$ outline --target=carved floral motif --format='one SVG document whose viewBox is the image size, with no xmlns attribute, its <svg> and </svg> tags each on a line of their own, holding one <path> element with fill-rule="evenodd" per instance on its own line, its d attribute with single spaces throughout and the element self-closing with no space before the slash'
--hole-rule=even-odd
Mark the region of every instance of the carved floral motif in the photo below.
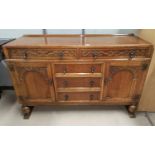
<svg viewBox="0 0 155 155">
<path fill-rule="evenodd" d="M 151 56 L 151 52 L 147 50 L 149 49 L 141 49 L 133 50 L 135 49 L 120 50 L 101 50 L 103 49 L 99 50 L 86 49 L 82 50 L 81 51 L 81 56 L 84 57 L 92 57 L 92 56 L 95 52 L 96 57 L 105 57 L 109 56 L 107 57 L 120 56 L 129 56 L 130 54 L 130 53 L 134 52 L 135 54 L 135 56 L 142 56 L 149 57 Z"/>
<path fill-rule="evenodd" d="M 32 57 L 60 57 L 60 54 L 63 53 L 63 56 L 66 57 L 76 57 L 76 50 L 74 49 L 10 49 L 9 54 L 11 58 L 24 58 L 26 52 L 27 56 L 27 58 Z"/>
<path fill-rule="evenodd" d="M 118 73 L 122 71 L 127 71 L 131 73 L 133 77 L 133 79 L 134 81 L 137 77 L 137 71 L 140 70 L 140 67 L 136 66 L 138 67 L 134 66 L 134 68 L 129 66 L 111 66 L 110 69 L 110 73 L 108 78 L 104 80 L 106 81 L 105 82 L 106 86 L 111 80 L 112 82 L 113 77 Z"/>
<path fill-rule="evenodd" d="M 38 73 L 42 76 L 44 80 L 48 82 L 48 80 L 49 80 L 47 75 L 47 71 L 45 67 L 17 67 L 16 69 L 19 75 L 19 80 L 22 81 L 24 80 L 25 74 L 27 74 L 29 72 L 34 72 Z"/>
<path fill-rule="evenodd" d="M 121 66 L 111 66 L 110 69 L 111 78 L 117 73 L 122 71 L 126 71 L 130 72 L 133 76 L 134 80 L 135 79 L 137 74 L 136 74 L 139 69 L 140 71 L 140 67 L 138 67 L 134 66 L 134 68 L 129 66 L 123 66 L 125 67 Z"/>
<path fill-rule="evenodd" d="M 9 50 L 9 54 L 10 58 L 25 58 L 25 54 L 26 54 L 28 58 L 35 57 L 58 57 L 58 59 L 63 52 L 63 57 L 77 57 L 77 54 L 76 49 L 23 49 L 17 48 L 15 49 L 11 49 Z M 95 54 L 95 57 L 105 57 L 122 56 L 129 56 L 131 55 L 129 54 L 134 52 L 135 56 L 138 56 L 151 57 L 152 53 L 151 50 L 149 50 L 144 48 L 142 49 L 132 49 L 112 50 L 94 49 L 81 49 L 81 56 L 84 57 L 93 57 Z"/>
</svg>

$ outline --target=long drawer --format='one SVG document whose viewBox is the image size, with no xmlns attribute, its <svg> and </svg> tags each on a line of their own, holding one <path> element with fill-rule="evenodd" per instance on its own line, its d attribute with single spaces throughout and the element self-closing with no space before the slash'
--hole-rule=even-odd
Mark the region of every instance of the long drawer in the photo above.
<svg viewBox="0 0 155 155">
<path fill-rule="evenodd" d="M 54 67 L 55 73 L 65 73 L 63 74 L 70 73 L 100 73 L 102 72 L 101 67 L 102 69 L 101 64 L 55 64 Z"/>
<path fill-rule="evenodd" d="M 77 49 L 72 48 L 66 49 L 52 49 L 54 48 L 50 49 L 36 49 L 30 48 L 32 49 L 25 48 L 27 49 L 21 48 L 10 48 L 12 49 L 8 49 L 8 55 L 10 59 L 35 59 L 33 60 L 38 59 L 49 59 L 62 60 L 66 59 L 67 60 L 73 59 L 77 59 Z"/>
<path fill-rule="evenodd" d="M 66 92 L 62 93 L 58 93 L 57 100 L 60 101 L 66 102 L 71 101 L 78 101 L 76 102 L 81 101 L 89 101 L 87 102 L 91 101 L 89 102 L 94 101 L 96 101 L 100 99 L 100 93 L 98 92 L 74 92 L 72 93 Z"/>
<path fill-rule="evenodd" d="M 80 49 L 80 57 L 83 59 L 91 59 L 96 60 L 94 59 L 110 58 L 115 58 L 113 57 L 122 58 L 126 58 L 130 59 L 137 58 L 151 58 L 152 54 L 152 51 L 148 50 L 148 48 L 137 49 L 131 48 L 133 49 L 116 49 L 118 48 L 113 49 L 109 50 L 111 49 L 94 49 L 90 48 L 92 49 Z"/>
<path fill-rule="evenodd" d="M 58 88 L 62 88 L 75 87 L 91 87 L 89 88 L 96 87 L 100 87 L 101 85 L 101 78 L 94 78 L 96 77 L 92 78 L 88 77 L 84 77 L 80 78 L 82 77 L 78 77 L 72 78 L 68 77 L 66 78 L 56 78 L 56 84 Z"/>
</svg>

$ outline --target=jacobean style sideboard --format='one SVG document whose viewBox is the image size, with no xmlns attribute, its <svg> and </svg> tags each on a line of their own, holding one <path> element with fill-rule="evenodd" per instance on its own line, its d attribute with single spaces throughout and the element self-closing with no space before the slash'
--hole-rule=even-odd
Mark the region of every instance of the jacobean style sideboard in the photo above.
<svg viewBox="0 0 155 155">
<path fill-rule="evenodd" d="M 43 105 L 59 106 L 66 105 L 64 106 L 74 105 L 88 105 L 92 106 L 99 105 L 125 105 L 131 117 L 135 117 L 136 108 L 139 102 L 153 51 L 153 46 L 149 43 L 132 34 L 128 35 L 27 35 L 22 37 L 3 46 L 5 56 L 11 75 L 17 97 L 22 106 L 22 111 L 25 119 L 30 117 L 33 107 Z"/>
</svg>

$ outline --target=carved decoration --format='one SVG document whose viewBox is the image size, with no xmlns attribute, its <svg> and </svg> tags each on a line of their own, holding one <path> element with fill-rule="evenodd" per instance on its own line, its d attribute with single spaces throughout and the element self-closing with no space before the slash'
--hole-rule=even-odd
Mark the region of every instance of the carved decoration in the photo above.
<svg viewBox="0 0 155 155">
<path fill-rule="evenodd" d="M 12 58 L 25 58 L 25 52 L 26 54 L 28 49 L 10 49 L 9 52 L 9 57 Z"/>
<path fill-rule="evenodd" d="M 9 52 L 10 57 L 13 58 L 23 58 L 25 57 L 25 53 L 27 54 L 27 58 L 36 57 L 60 57 L 60 53 L 63 53 L 63 56 L 66 57 L 75 57 L 77 56 L 76 49 L 60 49 L 62 50 L 58 49 L 42 49 L 44 50 L 40 49 L 10 49 Z"/>
<path fill-rule="evenodd" d="M 148 68 L 149 64 L 145 63 L 147 64 L 142 64 L 142 70 L 144 71 Z"/>
<path fill-rule="evenodd" d="M 12 58 L 25 58 L 25 52 L 27 56 L 27 58 L 36 57 L 60 57 L 60 53 L 63 53 L 63 57 L 77 57 L 77 54 L 76 49 L 41 49 L 31 49 L 18 48 L 14 49 L 9 49 L 9 57 Z M 92 49 L 81 49 L 81 56 L 84 57 L 93 57 L 95 52 L 95 58 L 100 57 L 106 57 L 121 56 L 125 56 L 130 57 L 130 54 L 134 52 L 135 53 L 135 57 L 138 56 L 151 57 L 152 53 L 152 51 L 144 48 L 145 49 L 134 49 L 112 50 Z"/>
<path fill-rule="evenodd" d="M 137 77 L 137 71 L 139 71 L 141 67 L 139 66 L 135 67 L 137 66 L 132 67 L 128 66 L 111 66 L 109 70 L 109 76 L 106 80 L 105 78 L 105 84 L 108 85 L 110 81 L 111 82 L 112 81 L 114 76 L 118 73 L 122 71 L 127 71 L 131 73 L 133 78 L 132 80 L 135 80 Z M 140 95 L 136 95 L 131 98 L 134 100 L 139 100 L 140 99 Z M 109 95 L 108 98 L 110 97 Z"/>
<path fill-rule="evenodd" d="M 96 57 L 105 57 L 109 56 L 107 57 L 120 56 L 128 56 L 128 57 L 131 55 L 129 54 L 134 52 L 135 54 L 135 56 L 140 56 L 151 57 L 151 52 L 147 50 L 149 49 L 140 49 L 134 50 L 130 49 L 124 50 L 126 49 L 120 50 L 109 50 L 95 49 L 96 50 L 88 49 L 82 49 L 81 52 L 81 56 L 84 57 L 92 57 L 92 56 L 95 51 Z"/>
<path fill-rule="evenodd" d="M 11 72 L 15 71 L 14 70 L 14 65 L 10 63 L 8 63 L 8 67 Z"/>
<path fill-rule="evenodd" d="M 31 72 L 35 72 L 40 74 L 47 83 L 49 82 L 48 76 L 47 75 L 47 71 L 45 67 L 17 67 L 16 69 L 19 75 L 19 80 L 22 81 L 23 81 L 26 73 Z"/>
<path fill-rule="evenodd" d="M 110 69 L 110 78 L 112 79 L 114 75 L 118 73 L 119 72 L 123 71 L 127 71 L 131 73 L 133 75 L 133 79 L 136 79 L 136 75 L 138 74 L 136 74 L 139 69 L 139 67 L 135 67 L 134 65 L 134 68 L 129 66 L 111 66 Z"/>
</svg>

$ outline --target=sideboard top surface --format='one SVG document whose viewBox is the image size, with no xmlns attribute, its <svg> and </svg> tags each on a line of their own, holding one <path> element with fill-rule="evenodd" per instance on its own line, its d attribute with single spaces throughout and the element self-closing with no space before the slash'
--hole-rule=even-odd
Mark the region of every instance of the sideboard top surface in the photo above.
<svg viewBox="0 0 155 155">
<path fill-rule="evenodd" d="M 136 36 L 132 35 L 26 35 L 22 37 L 3 46 L 6 47 L 35 47 L 33 48 L 44 47 L 46 48 L 51 47 L 79 47 L 83 48 L 96 47 L 129 47 L 136 46 L 134 47 L 144 46 L 148 46 L 152 45 L 148 42 Z"/>
</svg>

